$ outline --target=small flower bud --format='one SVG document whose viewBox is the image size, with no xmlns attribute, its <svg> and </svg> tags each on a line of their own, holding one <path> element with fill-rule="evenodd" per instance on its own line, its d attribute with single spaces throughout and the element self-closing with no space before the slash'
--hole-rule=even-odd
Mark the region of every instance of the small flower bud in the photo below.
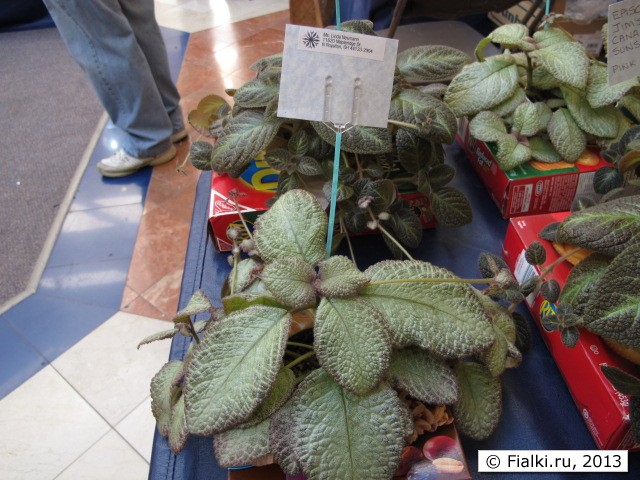
<svg viewBox="0 0 640 480">
<path fill-rule="evenodd" d="M 239 237 L 240 233 L 240 230 L 236 227 L 230 226 L 227 230 L 227 236 L 231 241 L 235 240 Z"/>
<path fill-rule="evenodd" d="M 374 220 L 372 220 L 367 222 L 367 226 L 370 230 L 374 230 L 378 228 L 378 222 Z"/>
<path fill-rule="evenodd" d="M 381 212 L 378 216 L 379 219 L 385 221 L 389 220 L 390 218 L 390 214 L 387 212 Z"/>
<path fill-rule="evenodd" d="M 367 195 L 359 198 L 357 203 L 359 208 L 366 209 L 374 199 L 373 196 Z"/>
</svg>

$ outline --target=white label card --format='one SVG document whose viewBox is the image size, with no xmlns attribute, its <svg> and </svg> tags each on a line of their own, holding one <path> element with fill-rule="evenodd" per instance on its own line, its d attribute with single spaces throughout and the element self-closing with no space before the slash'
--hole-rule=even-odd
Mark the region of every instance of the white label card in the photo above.
<svg viewBox="0 0 640 480">
<path fill-rule="evenodd" d="M 640 73 L 640 0 L 626 0 L 609 5 L 608 16 L 608 82 L 610 86 L 637 77 Z"/>
<path fill-rule="evenodd" d="M 287 25 L 286 29 L 278 108 L 279 117 L 331 122 L 337 125 L 353 124 L 386 128 L 392 91 L 398 40 L 342 31 L 294 25 Z"/>
</svg>

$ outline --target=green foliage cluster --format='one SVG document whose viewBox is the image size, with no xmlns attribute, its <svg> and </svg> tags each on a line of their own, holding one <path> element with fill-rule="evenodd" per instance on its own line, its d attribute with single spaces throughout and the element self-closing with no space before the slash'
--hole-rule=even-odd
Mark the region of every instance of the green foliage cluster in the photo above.
<svg viewBox="0 0 640 480">
<path fill-rule="evenodd" d="M 440 83 L 453 77 L 470 59 L 461 51 L 447 46 L 420 46 L 398 54 L 387 128 L 356 126 L 342 134 L 337 215 L 340 234 L 357 233 L 379 225 L 390 231 L 404 246 L 415 247 L 421 239 L 422 228 L 416 213 L 397 193 L 404 188 L 420 192 L 428 197 L 431 212 L 440 225 L 453 227 L 470 223 L 472 214 L 470 204 L 463 193 L 449 185 L 455 174 L 454 168 L 446 164 L 443 143 L 453 143 L 457 129 L 457 120 L 450 108 L 441 100 L 447 85 Z M 232 108 L 218 95 L 207 96 L 189 116 L 189 123 L 204 134 L 216 138 L 213 148 L 205 141 L 193 142 L 190 154 L 191 161 L 198 168 L 238 176 L 255 158 L 263 158 L 271 167 L 280 172 L 276 198 L 292 189 L 305 189 L 330 198 L 334 156 L 335 132 L 323 123 L 277 117 L 282 55 L 278 54 L 260 60 L 251 67 L 257 76 L 236 90 L 227 90 L 235 102 Z M 342 30 L 375 35 L 370 21 L 351 21 L 341 24 Z"/>
<path fill-rule="evenodd" d="M 174 360 L 165 365 L 152 381 L 152 407 L 161 433 L 167 437 L 173 451 L 181 451 L 189 434 L 215 436 L 215 452 L 222 467 L 248 464 L 269 453 L 289 475 L 302 471 L 310 480 L 328 478 L 373 480 L 392 478 L 412 425 L 411 413 L 398 395 L 398 389 L 427 404 L 451 406 L 459 431 L 477 439 L 487 438 L 497 426 L 501 409 L 501 372 L 521 362 L 522 326 L 505 305 L 490 298 L 522 299 L 520 289 L 499 256 L 484 254 L 479 265 L 485 279 L 464 280 L 428 262 L 387 260 L 360 271 L 348 257 L 325 255 L 327 216 L 314 196 L 303 190 L 292 190 L 284 194 L 258 219 L 253 238 L 242 246 L 255 254 L 242 260 L 236 250 L 233 268 L 223 292 L 222 307 L 214 307 L 201 291 L 195 294 L 186 308 L 175 316 L 175 328 L 145 339 L 142 344 L 180 334 L 193 337 L 192 346 L 183 361 Z M 193 323 L 190 316 L 203 313 L 210 318 Z M 471 287 L 471 283 L 488 284 L 485 293 Z M 540 252 L 531 251 L 531 261 L 541 261 Z"/>
<path fill-rule="evenodd" d="M 508 171 L 530 160 L 550 163 L 560 161 L 575 162 L 588 145 L 608 144 L 617 140 L 634 123 L 640 121 L 640 83 L 635 79 L 609 87 L 606 64 L 590 58 L 583 47 L 561 28 L 544 28 L 530 36 L 527 27 L 519 24 L 508 24 L 496 29 L 477 46 L 476 55 L 479 61 L 466 66 L 451 82 L 443 99 L 458 117 L 468 116 L 470 123 L 470 134 L 496 148 L 496 159 L 502 170 Z M 503 54 L 484 59 L 482 51 L 492 41 L 505 49 Z"/>
</svg>

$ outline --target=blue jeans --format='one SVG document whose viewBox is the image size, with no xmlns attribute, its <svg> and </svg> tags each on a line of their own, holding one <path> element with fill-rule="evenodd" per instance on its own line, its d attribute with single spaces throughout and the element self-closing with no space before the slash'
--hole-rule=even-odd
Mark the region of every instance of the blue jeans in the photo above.
<svg viewBox="0 0 640 480">
<path fill-rule="evenodd" d="M 166 48 L 154 15 L 154 0 L 43 0 L 71 54 L 87 74 L 99 99 L 113 123 L 127 134 L 122 147 L 128 154 L 138 158 L 154 156 L 167 150 L 171 143 L 169 139 L 171 134 L 184 128 L 178 91 L 171 78 Z"/>
</svg>

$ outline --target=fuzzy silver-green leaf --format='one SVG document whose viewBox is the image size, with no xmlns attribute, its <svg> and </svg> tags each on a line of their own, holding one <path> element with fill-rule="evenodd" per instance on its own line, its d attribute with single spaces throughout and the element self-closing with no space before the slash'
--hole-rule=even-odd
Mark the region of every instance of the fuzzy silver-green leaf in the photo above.
<svg viewBox="0 0 640 480">
<path fill-rule="evenodd" d="M 404 439 L 409 418 L 408 411 L 394 390 L 385 385 L 364 396 L 355 395 L 343 389 L 323 370 L 319 369 L 311 373 L 300 385 L 296 395 L 294 412 L 295 422 L 292 435 L 295 439 L 295 450 L 308 480 L 334 480 L 339 479 L 362 480 L 388 480 L 396 470 L 404 444 Z"/>
<path fill-rule="evenodd" d="M 344 388 L 358 395 L 365 394 L 377 385 L 388 366 L 391 352 L 391 342 L 381 313 L 368 303 L 357 299 L 323 298 L 317 308 L 314 332 L 314 345 L 318 359 L 323 368 Z"/>
<path fill-rule="evenodd" d="M 469 127 L 470 134 L 477 139 L 486 142 L 495 142 L 507 135 L 508 135 L 504 122 L 500 116 L 492 111 L 482 111 L 475 116 L 470 122 Z"/>
<path fill-rule="evenodd" d="M 637 243 L 628 247 L 616 257 L 604 272 L 588 301 L 584 314 L 585 327 L 596 334 L 609 338 L 634 349 L 640 349 L 640 244 Z"/>
<path fill-rule="evenodd" d="M 501 26 L 492 31 L 489 37 L 492 42 L 500 44 L 503 48 L 507 48 L 511 49 L 516 48 L 525 51 L 530 51 L 535 48 L 532 42 L 528 42 L 524 39 L 529 35 L 528 29 L 525 25 L 514 23 Z"/>
<path fill-rule="evenodd" d="M 360 288 L 367 284 L 369 280 L 357 267 L 350 259 L 344 256 L 335 255 L 321 262 L 320 261 L 317 288 L 320 295 L 327 297 L 350 297 L 356 295 Z"/>
<path fill-rule="evenodd" d="M 316 294 L 313 282 L 316 276 L 315 271 L 311 265 L 298 257 L 282 257 L 273 260 L 265 265 L 260 277 L 268 289 L 276 299 L 291 308 L 296 309 L 305 307 L 315 303 Z"/>
<path fill-rule="evenodd" d="M 550 140 L 545 137 L 536 136 L 529 139 L 529 147 L 531 151 L 531 157 L 536 160 L 547 163 L 553 163 L 561 161 L 562 157 L 558 152 L 550 141 Z"/>
<path fill-rule="evenodd" d="M 518 84 L 518 74 L 514 58 L 505 55 L 488 58 L 485 62 L 478 62 L 465 66 L 459 74 L 452 80 L 444 98 L 445 103 L 447 103 L 457 117 L 468 115 L 473 115 L 483 110 L 489 109 L 503 102 L 513 95 Z"/>
<path fill-rule="evenodd" d="M 563 159 L 569 162 L 575 162 L 586 148 L 586 136 L 580 128 L 571 114 L 566 108 L 560 108 L 553 113 L 548 125 L 547 129 L 551 142 Z"/>
<path fill-rule="evenodd" d="M 457 401 L 459 392 L 456 379 L 451 368 L 442 360 L 417 347 L 408 347 L 394 350 L 387 374 L 391 384 L 395 388 L 404 390 L 412 397 L 425 403 L 434 405 L 451 404 Z"/>
<path fill-rule="evenodd" d="M 254 425 L 263 421 L 270 417 L 276 411 L 285 404 L 295 389 L 296 383 L 295 375 L 291 369 L 282 367 L 275 380 L 267 397 L 256 409 L 245 423 L 245 425 Z"/>
<path fill-rule="evenodd" d="M 303 190 L 293 190 L 282 195 L 270 209 L 259 217 L 256 223 L 254 238 L 258 252 L 265 261 L 271 261 L 283 257 L 298 257 L 313 266 L 325 257 L 325 238 L 327 226 L 327 217 L 317 200 L 309 193 Z"/>
<path fill-rule="evenodd" d="M 255 425 L 244 428 L 241 427 L 228 430 L 214 436 L 214 451 L 219 464 L 223 468 L 236 467 L 248 465 L 252 464 L 257 459 L 270 453 L 269 442 L 269 431 L 270 421 L 267 419 Z"/>
<path fill-rule="evenodd" d="M 451 47 L 439 45 L 426 45 L 410 48 L 399 53 L 396 60 L 396 65 L 402 74 L 408 78 L 421 80 L 431 82 L 435 82 L 448 79 L 460 71 L 463 65 L 471 59 L 465 53 L 457 49 Z"/>
<path fill-rule="evenodd" d="M 586 97 L 589 103 L 592 108 L 597 108 L 615 104 L 619 100 L 632 88 L 639 86 L 637 78 L 624 81 L 610 86 L 608 83 L 608 78 L 607 65 L 603 63 L 592 61 L 589 68 L 589 75 L 586 92 Z"/>
<path fill-rule="evenodd" d="M 275 461 L 287 476 L 294 476 L 301 473 L 301 467 L 294 451 L 294 440 L 292 433 L 295 424 L 294 411 L 294 402 L 290 399 L 278 410 L 271 416 L 269 430 L 269 442 L 271 451 Z"/>
<path fill-rule="evenodd" d="M 464 434 L 476 440 L 481 440 L 490 436 L 496 428 L 500 416 L 502 403 L 501 386 L 499 379 L 492 376 L 486 368 L 478 363 L 460 361 L 456 366 L 454 370 L 460 389 L 460 398 L 453 408 L 453 412 L 457 428 Z"/>
<path fill-rule="evenodd" d="M 583 46 L 576 42 L 564 42 L 560 43 L 553 43 L 541 49 L 533 51 L 529 54 L 532 58 L 536 60 L 557 79 L 562 82 L 580 89 L 584 88 L 587 82 L 589 66 L 589 59 Z"/>
<path fill-rule="evenodd" d="M 284 352 L 291 317 L 287 311 L 273 307 L 255 306 L 231 314 L 209 328 L 196 348 L 186 377 L 185 394 L 187 419 L 189 431 L 195 434 L 206 435 L 226 430 L 244 421 L 266 397 L 278 373 Z"/>
<path fill-rule="evenodd" d="M 175 378 L 182 374 L 183 366 L 183 362 L 178 360 L 174 360 L 165 364 L 157 374 L 153 378 L 151 382 L 151 404 L 152 412 L 156 420 L 158 430 L 162 436 L 167 437 L 171 428 L 172 387 Z"/>
<path fill-rule="evenodd" d="M 580 93 L 572 89 L 563 87 L 562 90 L 564 99 L 571 114 L 582 130 L 598 137 L 609 138 L 616 138 L 618 131 L 618 119 L 616 109 L 612 106 L 607 106 L 596 108 L 592 108 L 586 98 Z"/>
<path fill-rule="evenodd" d="M 527 99 L 526 94 L 523 88 L 517 87 L 512 95 L 508 98 L 499 104 L 491 108 L 491 111 L 504 118 L 514 112 L 518 105 L 528 100 Z"/>
<path fill-rule="evenodd" d="M 531 150 L 528 146 L 521 143 L 512 135 L 508 135 L 500 138 L 497 142 L 498 151 L 496 157 L 497 162 L 503 171 L 508 171 L 530 160 L 531 156 Z"/>
<path fill-rule="evenodd" d="M 171 415 L 170 428 L 168 436 L 169 445 L 172 451 L 177 454 L 183 449 L 186 443 L 189 433 L 186 421 L 185 406 L 185 400 L 184 395 L 180 395 L 178 399 L 171 409 Z"/>
<path fill-rule="evenodd" d="M 264 107 L 274 100 L 277 100 L 279 93 L 279 89 L 280 75 L 278 74 L 263 75 L 247 82 L 237 90 L 234 96 L 234 104 L 244 108 L 249 108 Z"/>
<path fill-rule="evenodd" d="M 445 280 L 457 278 L 450 272 L 425 262 L 413 261 L 383 261 L 366 270 L 364 274 L 371 278 L 371 282 L 360 293 L 384 314 L 395 345 L 400 346 L 416 345 L 446 357 L 459 357 L 479 352 L 492 343 L 494 339 L 491 326 L 478 299 L 467 284 L 448 282 Z M 411 279 L 423 280 L 427 282 L 418 282 L 402 281 Z"/>
</svg>

